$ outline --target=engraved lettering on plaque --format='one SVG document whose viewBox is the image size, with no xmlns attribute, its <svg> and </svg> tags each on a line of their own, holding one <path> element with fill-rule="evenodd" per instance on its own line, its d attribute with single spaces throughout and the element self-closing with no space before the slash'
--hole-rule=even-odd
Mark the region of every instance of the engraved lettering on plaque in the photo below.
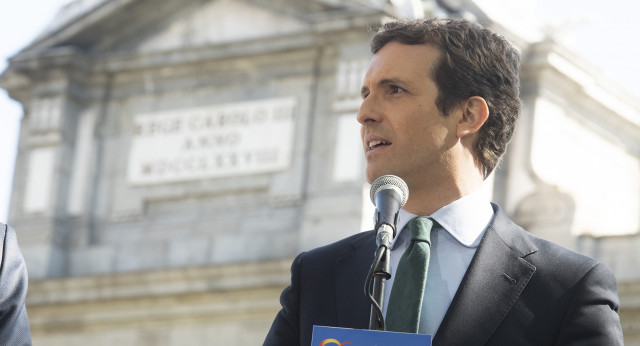
<svg viewBox="0 0 640 346">
<path fill-rule="evenodd" d="M 286 170 L 290 165 L 296 113 L 296 100 L 292 98 L 279 98 L 202 108 L 196 108 L 138 115 L 133 120 L 133 134 L 128 163 L 128 182 L 139 185 L 264 173 Z"/>
</svg>

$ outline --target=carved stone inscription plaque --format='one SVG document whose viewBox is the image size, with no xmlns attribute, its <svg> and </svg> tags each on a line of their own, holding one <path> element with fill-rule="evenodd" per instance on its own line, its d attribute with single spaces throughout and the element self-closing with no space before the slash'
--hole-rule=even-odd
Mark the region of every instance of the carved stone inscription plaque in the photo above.
<svg viewBox="0 0 640 346">
<path fill-rule="evenodd" d="M 128 182 L 136 185 L 155 184 L 191 180 L 273 172 L 284 170 L 289 167 L 291 158 L 294 126 L 296 115 L 296 100 L 292 98 L 277 98 L 207 107 L 176 110 L 136 115 L 133 120 L 133 134 L 128 162 Z"/>
</svg>

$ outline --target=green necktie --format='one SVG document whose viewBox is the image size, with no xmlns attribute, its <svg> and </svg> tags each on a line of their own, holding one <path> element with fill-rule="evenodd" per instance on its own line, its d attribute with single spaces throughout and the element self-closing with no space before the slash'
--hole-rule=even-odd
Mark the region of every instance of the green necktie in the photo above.
<svg viewBox="0 0 640 346">
<path fill-rule="evenodd" d="M 423 299 L 430 253 L 430 234 L 433 224 L 431 219 L 423 217 L 416 217 L 408 222 L 408 227 L 411 232 L 411 242 L 399 261 L 389 299 L 386 317 L 386 330 L 391 331 L 413 333 L 418 333 L 420 315 Z"/>
</svg>

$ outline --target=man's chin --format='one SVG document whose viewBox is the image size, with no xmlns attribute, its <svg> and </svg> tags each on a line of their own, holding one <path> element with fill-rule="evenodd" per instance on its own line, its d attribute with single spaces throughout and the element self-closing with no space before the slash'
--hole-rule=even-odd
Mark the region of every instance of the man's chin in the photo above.
<svg viewBox="0 0 640 346">
<path fill-rule="evenodd" d="M 392 174 L 394 174 L 389 172 L 376 170 L 371 169 L 367 169 L 366 173 L 366 177 L 369 184 L 371 184 L 378 178 L 384 175 Z"/>
</svg>

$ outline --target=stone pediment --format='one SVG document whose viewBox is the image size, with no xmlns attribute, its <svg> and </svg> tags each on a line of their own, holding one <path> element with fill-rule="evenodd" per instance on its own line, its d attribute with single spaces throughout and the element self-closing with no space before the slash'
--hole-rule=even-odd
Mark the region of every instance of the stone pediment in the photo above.
<svg viewBox="0 0 640 346">
<path fill-rule="evenodd" d="M 20 53 L 27 55 L 37 54 L 55 47 L 70 46 L 90 54 L 125 52 L 154 52 L 205 46 L 317 31 L 319 26 L 336 18 L 341 20 L 352 15 L 361 15 L 366 12 L 379 12 L 376 6 L 358 5 L 346 5 L 339 2 L 326 0 L 180 0 L 82 0 L 72 3 L 60 11 L 52 25 Z"/>
<path fill-rule="evenodd" d="M 193 47 L 198 47 L 284 35 L 309 31 L 310 27 L 309 23 L 289 15 L 253 4 L 240 1 L 228 0 L 220 0 L 201 3 L 175 16 L 167 19 L 162 27 L 158 28 L 149 34 L 131 38 L 122 42 L 117 43 L 109 49 L 118 51 L 120 47 L 139 52 L 146 52 L 163 51 Z"/>
</svg>

